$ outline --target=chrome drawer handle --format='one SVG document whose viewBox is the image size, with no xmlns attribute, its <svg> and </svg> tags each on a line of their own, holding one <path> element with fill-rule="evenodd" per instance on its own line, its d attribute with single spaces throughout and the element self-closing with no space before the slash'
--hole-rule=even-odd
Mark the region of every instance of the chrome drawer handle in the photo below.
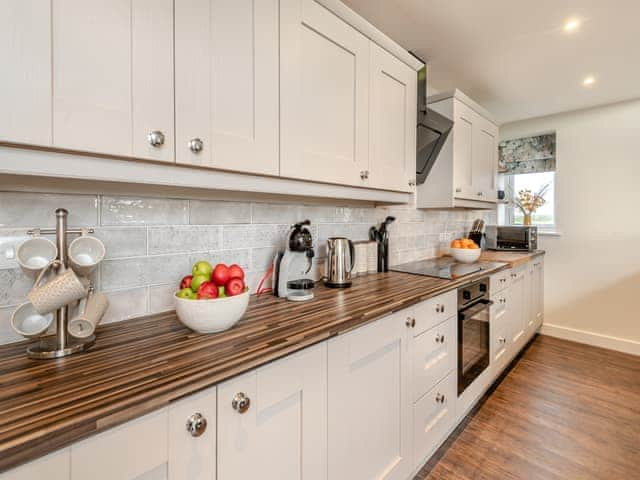
<svg viewBox="0 0 640 480">
<path fill-rule="evenodd" d="M 160 131 L 150 131 L 152 132 L 148 133 L 147 138 L 149 144 L 154 147 L 159 147 L 163 145 L 165 141 L 165 137 L 163 133 Z"/>
<path fill-rule="evenodd" d="M 202 151 L 204 146 L 203 141 L 199 138 L 194 138 L 190 140 L 188 144 L 189 148 L 192 152 L 196 154 Z"/>
<path fill-rule="evenodd" d="M 202 435 L 205 431 L 207 426 L 207 421 L 205 417 L 200 413 L 195 413 L 188 418 L 186 424 L 186 428 L 192 437 L 198 437 Z"/>
<path fill-rule="evenodd" d="M 242 392 L 238 392 L 234 397 L 232 401 L 232 408 L 237 411 L 241 414 L 245 413 L 250 407 L 250 398 Z"/>
<path fill-rule="evenodd" d="M 446 399 L 445 395 L 441 394 L 442 393 L 437 393 L 436 398 L 435 396 L 435 401 L 438 403 L 444 403 Z"/>
</svg>

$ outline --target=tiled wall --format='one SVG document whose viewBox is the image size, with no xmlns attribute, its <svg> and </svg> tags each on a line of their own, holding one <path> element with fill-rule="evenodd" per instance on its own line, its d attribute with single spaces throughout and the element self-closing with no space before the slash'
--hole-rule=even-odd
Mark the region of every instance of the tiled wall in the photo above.
<svg viewBox="0 0 640 480">
<path fill-rule="evenodd" d="M 196 260 L 205 259 L 213 263 L 239 263 L 247 272 L 249 285 L 254 290 L 270 264 L 276 251 L 283 244 L 286 232 L 292 223 L 309 217 L 318 252 L 315 261 L 316 267 L 322 264 L 324 242 L 328 236 L 343 235 L 355 240 L 367 239 L 368 229 L 390 214 L 398 218 L 391 228 L 391 263 L 397 263 L 437 256 L 451 239 L 464 233 L 473 219 L 482 216 L 492 221 L 491 214 L 475 212 L 419 211 L 411 206 L 384 208 L 358 208 L 320 205 L 276 204 L 126 197 L 99 195 L 0 192 L 0 344 L 21 340 L 10 328 L 9 319 L 14 307 L 23 301 L 33 281 L 22 273 L 15 259 L 15 248 L 27 238 L 26 231 L 33 227 L 54 226 L 54 208 L 63 207 L 70 211 L 69 226 L 94 227 L 96 235 L 106 244 L 107 256 L 93 278 L 98 288 L 109 295 L 110 305 L 104 323 L 172 309 L 172 295 L 180 278 L 190 272 L 191 266 Z"/>
</svg>

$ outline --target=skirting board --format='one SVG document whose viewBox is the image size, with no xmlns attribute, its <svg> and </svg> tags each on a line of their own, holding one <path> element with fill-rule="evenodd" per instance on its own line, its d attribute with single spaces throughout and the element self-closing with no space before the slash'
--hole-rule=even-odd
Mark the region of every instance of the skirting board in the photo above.
<svg viewBox="0 0 640 480">
<path fill-rule="evenodd" d="M 544 323 L 540 329 L 540 333 L 542 334 L 590 345 L 618 351 L 635 355 L 640 355 L 640 342 L 596 333 L 562 326 Z"/>
</svg>

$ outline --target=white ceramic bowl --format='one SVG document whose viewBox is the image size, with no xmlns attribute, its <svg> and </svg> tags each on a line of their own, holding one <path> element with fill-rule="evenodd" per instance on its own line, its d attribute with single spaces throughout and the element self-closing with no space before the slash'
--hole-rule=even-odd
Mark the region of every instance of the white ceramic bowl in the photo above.
<svg viewBox="0 0 640 480">
<path fill-rule="evenodd" d="M 196 300 L 180 298 L 174 295 L 176 311 L 179 319 L 184 325 L 193 330 L 202 333 L 211 333 L 220 332 L 229 329 L 241 319 L 245 312 L 249 303 L 250 293 L 247 291 L 239 295 L 205 300 L 206 299 Z"/>
<path fill-rule="evenodd" d="M 480 248 L 472 249 L 450 248 L 450 252 L 453 257 L 457 261 L 461 263 L 472 263 L 476 262 L 479 258 L 481 254 L 482 250 Z"/>
</svg>

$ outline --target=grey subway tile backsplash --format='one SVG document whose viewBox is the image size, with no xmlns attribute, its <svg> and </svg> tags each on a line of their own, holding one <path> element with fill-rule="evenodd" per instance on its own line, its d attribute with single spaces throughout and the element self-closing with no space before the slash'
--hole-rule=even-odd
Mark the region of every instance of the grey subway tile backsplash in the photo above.
<svg viewBox="0 0 640 480">
<path fill-rule="evenodd" d="M 188 224 L 189 215 L 188 200 L 127 197 L 117 197 L 103 196 L 101 203 L 101 225 L 173 225 Z"/>
<path fill-rule="evenodd" d="M 8 192 L 0 192 L 0 227 L 14 228 L 19 227 L 55 227 L 55 210 L 60 207 L 69 210 L 68 225 L 73 226 L 92 226 L 97 224 L 98 216 L 98 198 L 94 195 L 79 195 L 44 193 Z"/>
<path fill-rule="evenodd" d="M 219 250 L 221 247 L 221 238 L 222 230 L 220 226 L 214 226 L 174 225 L 176 226 L 156 227 L 150 227 L 148 230 L 148 254 L 153 255 L 167 253 Z"/>
<path fill-rule="evenodd" d="M 395 264 L 436 256 L 444 252 L 452 238 L 465 234 L 473 219 L 480 216 L 490 223 L 495 223 L 495 212 L 420 211 L 411 205 L 373 208 L 332 205 L 303 205 L 295 203 L 260 203 L 224 201 L 151 198 L 124 196 L 0 192 L 0 344 L 21 340 L 11 330 L 9 320 L 15 306 L 23 302 L 34 280 L 22 274 L 15 259 L 15 248 L 27 238 L 26 229 L 36 226 L 54 226 L 54 208 L 63 206 L 70 211 L 70 223 L 75 226 L 95 227 L 95 235 L 104 241 L 107 252 L 105 259 L 94 275 L 94 283 L 109 296 L 110 306 L 104 321 L 112 322 L 173 309 L 173 295 L 181 278 L 190 273 L 193 263 L 201 259 L 213 263 L 239 264 L 245 269 L 247 285 L 254 291 L 271 264 L 276 251 L 284 247 L 286 235 L 292 223 L 308 218 L 312 222 L 311 229 L 316 249 L 312 272 L 317 277 L 322 271 L 326 239 L 331 236 L 345 236 L 354 240 L 365 240 L 372 225 L 380 223 L 388 214 L 397 218 L 390 227 L 391 241 L 390 260 Z"/>
</svg>

